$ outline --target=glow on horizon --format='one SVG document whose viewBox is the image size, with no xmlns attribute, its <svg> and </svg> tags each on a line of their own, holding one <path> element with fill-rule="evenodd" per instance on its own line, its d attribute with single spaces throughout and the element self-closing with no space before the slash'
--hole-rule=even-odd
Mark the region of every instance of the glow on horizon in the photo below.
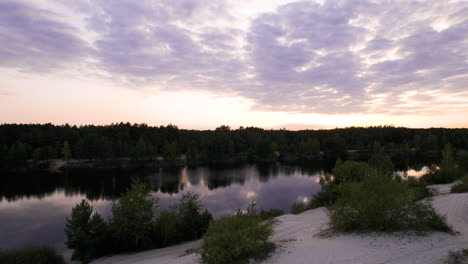
<svg viewBox="0 0 468 264">
<path fill-rule="evenodd" d="M 4 77 L 0 83 L 4 87 L 11 88 L 1 90 L 6 93 L 0 96 L 0 103 L 4 109 L 9 109 L 0 113 L 0 120 L 4 123 L 45 123 L 81 125 L 92 124 L 103 125 L 120 122 L 143 123 L 155 126 L 173 124 L 185 129 L 213 129 L 221 125 L 228 125 L 233 128 L 253 126 L 271 129 L 278 129 L 283 128 L 295 130 L 306 129 L 326 129 L 338 127 L 384 125 L 394 125 L 410 127 L 468 127 L 466 116 L 458 116 L 454 117 L 443 115 L 430 117 L 430 122 L 418 115 L 393 116 L 374 114 L 361 114 L 333 115 L 256 111 L 251 110 L 254 101 L 240 97 L 223 97 L 207 92 L 182 91 L 172 92 L 142 93 L 141 91 L 115 86 L 110 83 L 97 80 L 87 80 L 44 75 L 40 76 L 25 76 L 25 73 L 15 73 L 13 80 L 5 81 Z"/>
</svg>

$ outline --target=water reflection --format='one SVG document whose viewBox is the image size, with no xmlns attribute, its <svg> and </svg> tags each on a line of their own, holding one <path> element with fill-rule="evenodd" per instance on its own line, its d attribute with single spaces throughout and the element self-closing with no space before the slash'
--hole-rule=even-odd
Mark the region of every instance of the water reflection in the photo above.
<svg viewBox="0 0 468 264">
<path fill-rule="evenodd" d="M 419 178 L 428 173 L 430 170 L 428 166 L 422 166 L 419 170 L 415 169 L 409 169 L 406 171 L 398 171 L 397 174 L 402 177 L 412 177 Z"/>
<path fill-rule="evenodd" d="M 11 174 L 2 175 L 2 183 L 0 187 L 0 242 L 0 248 L 15 248 L 31 244 L 43 244 L 52 246 L 66 253 L 64 228 L 65 218 L 69 216 L 72 207 L 86 198 L 105 218 L 109 217 L 112 204 L 131 184 L 135 180 L 142 180 L 148 183 L 154 191 L 154 195 L 160 198 L 160 208 L 166 208 L 174 203 L 187 191 L 199 194 L 203 205 L 217 217 L 229 214 L 241 208 L 246 208 L 251 201 L 255 200 L 259 207 L 266 209 L 273 208 L 289 209 L 290 204 L 305 197 L 309 198 L 321 188 L 316 179 L 323 173 L 321 167 L 300 167 L 275 164 L 259 166 L 247 165 L 236 167 L 228 167 L 210 168 L 206 167 L 127 171 L 117 170 L 106 171 L 100 170 L 72 170 L 61 174 L 57 173 L 34 172 L 25 175 Z"/>
<path fill-rule="evenodd" d="M 255 200 L 260 209 L 280 208 L 287 211 L 293 202 L 308 202 L 313 195 L 320 190 L 319 178 L 330 171 L 330 164 L 326 165 L 318 163 L 306 166 L 272 165 L 244 165 L 236 167 L 206 167 L 124 171 L 120 170 L 103 171 L 89 170 L 74 170 L 59 174 L 36 172 L 25 175 L 6 174 L 2 176 L 2 183 L 0 187 L 0 248 L 15 248 L 31 244 L 43 244 L 52 246 L 63 252 L 67 251 L 64 244 L 65 236 L 64 232 L 65 218 L 69 216 L 72 207 L 83 199 L 87 199 L 105 218 L 109 217 L 112 204 L 131 184 L 135 180 L 142 180 L 148 183 L 160 201 L 160 208 L 166 208 L 173 204 L 186 192 L 198 193 L 204 207 L 211 211 L 215 217 L 230 214 L 239 209 L 246 208 L 251 201 Z"/>
</svg>

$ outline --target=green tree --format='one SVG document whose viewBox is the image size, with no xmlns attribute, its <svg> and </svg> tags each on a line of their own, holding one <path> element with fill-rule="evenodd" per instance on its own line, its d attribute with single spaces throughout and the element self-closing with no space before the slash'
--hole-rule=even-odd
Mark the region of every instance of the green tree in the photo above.
<svg viewBox="0 0 468 264">
<path fill-rule="evenodd" d="M 445 145 L 443 150 L 442 150 L 441 169 L 452 169 L 455 167 L 454 156 L 454 150 L 451 144 L 449 143 Z"/>
<path fill-rule="evenodd" d="M 425 139 L 422 146 L 424 152 L 425 151 L 439 151 L 438 137 L 436 135 L 430 134 Z"/>
<path fill-rule="evenodd" d="M 211 215 L 206 209 L 203 213 L 201 210 L 201 205 L 199 199 L 199 195 L 190 193 L 188 193 L 183 195 L 177 204 L 173 206 L 172 210 L 173 209 L 180 220 L 179 227 L 180 233 L 182 240 L 188 240 L 195 239 L 200 237 L 204 234 L 208 227 L 212 219 Z"/>
<path fill-rule="evenodd" d="M 111 222 L 111 226 L 113 231 L 113 235 L 125 250 L 135 250 L 143 248 L 149 245 L 151 241 L 151 233 L 155 218 L 155 211 L 159 202 L 157 198 L 152 197 L 149 187 L 143 183 L 134 183 L 131 188 L 121 197 L 117 203 L 112 206 L 113 217 Z"/>
<path fill-rule="evenodd" d="M 32 157 L 33 165 L 36 166 L 39 164 L 42 158 L 41 155 L 41 150 L 40 148 L 36 148 L 36 150 L 35 148 L 32 154 Z"/>
<path fill-rule="evenodd" d="M 71 218 L 66 218 L 66 224 L 65 231 L 67 238 L 66 242 L 67 247 L 74 250 L 72 259 L 77 259 L 87 263 L 93 258 L 101 255 L 100 249 L 103 248 L 103 242 L 105 241 L 107 233 L 106 232 L 107 229 L 106 224 L 99 213 L 93 213 L 93 208 L 84 198 L 81 203 L 72 208 Z"/>
<path fill-rule="evenodd" d="M 300 149 L 301 154 L 306 156 L 311 155 L 315 155 L 319 153 L 320 151 L 320 144 L 316 137 L 312 138 L 309 138 L 304 142 L 301 143 L 299 147 Z"/>
<path fill-rule="evenodd" d="M 392 161 L 390 157 L 385 153 L 383 148 L 380 144 L 380 142 L 375 141 L 373 147 L 373 154 L 371 158 L 369 160 L 368 164 L 379 172 L 385 175 L 392 175 L 393 173 L 394 166 Z"/>
<path fill-rule="evenodd" d="M 8 158 L 7 158 L 9 166 L 15 168 L 23 168 L 27 166 L 27 152 L 26 145 L 20 142 L 17 143 L 12 145 L 9 150 L 8 153 Z"/>
<path fill-rule="evenodd" d="M 143 137 L 140 137 L 135 146 L 135 158 L 138 160 L 144 159 L 149 153 L 147 145 Z"/>
<path fill-rule="evenodd" d="M 178 157 L 178 147 L 176 142 L 174 140 L 174 142 L 167 144 L 164 147 L 164 153 L 163 153 L 165 161 L 173 161 L 177 159 Z"/>
<path fill-rule="evenodd" d="M 63 146 L 62 152 L 64 160 L 68 162 L 72 157 L 72 154 L 70 146 L 68 141 L 64 141 Z"/>
</svg>

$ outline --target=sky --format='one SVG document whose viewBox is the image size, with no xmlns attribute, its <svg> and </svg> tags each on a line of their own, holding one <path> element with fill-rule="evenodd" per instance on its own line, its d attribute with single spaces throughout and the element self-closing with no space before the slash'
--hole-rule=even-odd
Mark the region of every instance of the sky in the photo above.
<svg viewBox="0 0 468 264">
<path fill-rule="evenodd" d="M 171 123 L 187 129 L 211 129 L 221 125 L 297 129 L 313 129 L 355 126 L 388 125 L 412 127 L 468 127 L 468 2 L 447 0 L 347 0 L 294 1 L 290 0 L 0 0 L 0 123 L 108 124 L 119 122 L 144 123 L 157 126 Z"/>
</svg>

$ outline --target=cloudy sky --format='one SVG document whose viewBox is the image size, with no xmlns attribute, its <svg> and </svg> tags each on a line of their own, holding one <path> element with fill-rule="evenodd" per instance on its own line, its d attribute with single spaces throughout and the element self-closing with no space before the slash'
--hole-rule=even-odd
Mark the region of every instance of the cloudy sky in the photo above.
<svg viewBox="0 0 468 264">
<path fill-rule="evenodd" d="M 220 125 L 299 129 L 392 124 L 411 127 L 468 127 L 468 2 L 445 0 L 409 1 L 366 0 L 332 1 L 247 0 L 0 0 L 0 123 L 7 123 L 106 124 L 123 121 L 163 125 L 172 123 L 184 128 L 213 128 Z"/>
</svg>

